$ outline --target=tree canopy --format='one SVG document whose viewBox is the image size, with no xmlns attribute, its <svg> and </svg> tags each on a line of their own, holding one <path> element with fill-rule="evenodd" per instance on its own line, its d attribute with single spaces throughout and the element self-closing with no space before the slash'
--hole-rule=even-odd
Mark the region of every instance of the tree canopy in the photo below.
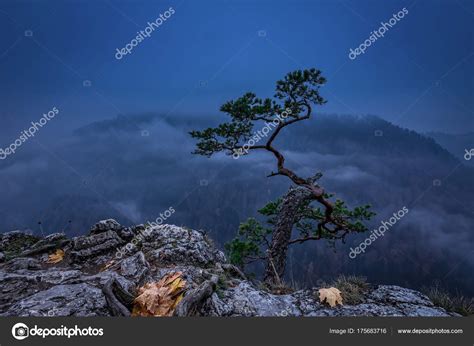
<svg viewBox="0 0 474 346">
<path fill-rule="evenodd" d="M 250 92 L 234 100 L 229 101 L 222 105 L 221 110 L 229 116 L 231 120 L 217 126 L 200 131 L 191 131 L 190 135 L 198 140 L 194 154 L 210 157 L 215 153 L 222 152 L 228 155 L 246 155 L 255 150 L 262 150 L 270 153 L 276 158 L 276 170 L 267 177 L 287 176 L 295 186 L 284 198 L 268 204 L 258 212 L 267 217 L 266 226 L 252 218 L 241 224 L 238 237 L 227 245 L 232 262 L 241 265 L 259 259 L 267 260 L 267 276 L 275 276 L 278 280 L 284 270 L 286 253 L 288 246 L 310 240 L 326 239 L 332 242 L 344 239 L 349 232 L 362 232 L 367 230 L 363 223 L 374 215 L 367 204 L 350 210 L 343 201 L 338 199 L 333 200 L 333 195 L 326 193 L 323 187 L 318 183 L 323 174 L 317 172 L 311 177 L 301 177 L 285 165 L 285 157 L 274 145 L 274 141 L 284 128 L 292 124 L 310 119 L 312 115 L 313 107 L 322 105 L 327 102 L 320 94 L 320 89 L 327 82 L 319 70 L 313 68 L 306 70 L 299 70 L 289 73 L 281 80 L 277 81 L 274 97 L 262 99 Z M 254 133 L 256 124 L 267 124 L 274 123 L 274 128 L 263 141 L 250 141 Z M 292 239 L 293 229 L 297 230 L 299 236 Z"/>
</svg>

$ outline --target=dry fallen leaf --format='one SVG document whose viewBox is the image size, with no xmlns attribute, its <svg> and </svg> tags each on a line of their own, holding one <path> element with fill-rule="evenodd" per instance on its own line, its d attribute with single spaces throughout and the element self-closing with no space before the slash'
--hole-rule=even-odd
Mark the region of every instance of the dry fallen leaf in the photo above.
<svg viewBox="0 0 474 346">
<path fill-rule="evenodd" d="M 45 262 L 52 264 L 58 263 L 62 261 L 64 257 L 65 253 L 62 249 L 57 249 L 55 253 L 49 255 L 47 261 Z"/>
<path fill-rule="evenodd" d="M 177 305 L 183 297 L 186 281 L 181 278 L 182 273 L 180 272 L 167 273 L 159 282 L 148 283 L 138 289 L 138 296 L 135 298 L 134 305 L 132 312 L 132 316 L 171 316 L 173 313 Z"/>
<path fill-rule="evenodd" d="M 326 289 L 326 288 L 319 289 L 319 294 L 320 302 L 324 302 L 325 301 L 332 307 L 336 306 L 336 304 L 341 304 L 342 306 L 342 298 L 340 290 L 334 287 L 331 287 Z"/>
</svg>

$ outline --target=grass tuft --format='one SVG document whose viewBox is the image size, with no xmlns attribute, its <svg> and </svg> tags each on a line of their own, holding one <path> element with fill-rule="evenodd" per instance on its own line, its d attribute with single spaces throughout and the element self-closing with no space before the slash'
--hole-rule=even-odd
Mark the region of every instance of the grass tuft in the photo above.
<svg viewBox="0 0 474 346">
<path fill-rule="evenodd" d="M 468 298 L 462 295 L 458 292 L 451 294 L 445 290 L 439 287 L 439 285 L 437 285 L 427 288 L 423 288 L 422 291 L 432 301 L 434 305 L 444 308 L 447 312 L 454 312 L 464 316 L 474 315 L 474 298 Z"/>
<path fill-rule="evenodd" d="M 346 276 L 341 274 L 332 284 L 331 286 L 338 288 L 341 292 L 343 299 L 343 304 L 354 305 L 363 303 L 365 298 L 365 294 L 369 289 L 370 285 L 365 277 L 352 275 Z"/>
</svg>

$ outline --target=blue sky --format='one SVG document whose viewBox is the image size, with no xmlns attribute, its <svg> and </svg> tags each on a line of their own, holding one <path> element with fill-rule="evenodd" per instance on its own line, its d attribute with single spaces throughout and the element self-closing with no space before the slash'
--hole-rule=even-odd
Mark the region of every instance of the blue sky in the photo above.
<svg viewBox="0 0 474 346">
<path fill-rule="evenodd" d="M 473 33 L 474 1 L 455 0 L 365 1 L 346 0 L 322 1 L 139 1 L 96 0 L 92 1 L 1 1 L 0 6 L 0 52 L 2 139 L 6 145 L 23 129 L 55 106 L 61 109 L 61 116 L 47 127 L 49 131 L 74 128 L 88 123 L 122 114 L 159 113 L 167 117 L 217 115 L 219 106 L 225 101 L 239 96 L 245 91 L 254 91 L 263 97 L 272 95 L 275 81 L 291 70 L 312 67 L 320 68 L 329 80 L 322 93 L 329 102 L 318 110 L 327 113 L 374 114 L 404 127 L 422 131 L 466 132 L 474 130 L 474 37 Z M 175 8 L 176 13 L 120 61 L 114 57 L 117 48 L 123 47 L 151 22 L 170 7 Z M 355 60 L 348 59 L 349 49 L 357 47 L 376 29 L 404 7 L 410 12 Z M 91 80 L 91 87 L 83 86 L 83 80 Z M 25 30 L 31 30 L 33 36 L 25 36 Z"/>
</svg>

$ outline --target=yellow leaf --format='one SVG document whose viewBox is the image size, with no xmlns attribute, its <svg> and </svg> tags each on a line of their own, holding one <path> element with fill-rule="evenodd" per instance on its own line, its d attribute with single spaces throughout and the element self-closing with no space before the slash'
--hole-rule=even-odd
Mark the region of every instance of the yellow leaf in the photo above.
<svg viewBox="0 0 474 346">
<path fill-rule="evenodd" d="M 62 261 L 64 257 L 65 253 L 62 249 L 57 249 L 55 253 L 49 255 L 47 261 L 45 262 L 52 264 L 58 263 Z"/>
<path fill-rule="evenodd" d="M 162 284 L 163 285 L 167 285 L 179 278 L 183 274 L 180 272 L 173 272 L 175 273 L 170 273 L 166 275 L 158 282 Z"/>
<path fill-rule="evenodd" d="M 138 294 L 134 302 L 134 306 L 132 310 L 132 316 L 171 316 L 173 313 L 177 305 L 183 297 L 186 281 L 181 278 L 182 272 L 173 272 L 167 274 L 157 282 L 148 283 L 138 289 Z"/>
<path fill-rule="evenodd" d="M 342 306 L 342 300 L 341 293 L 338 289 L 334 287 L 329 287 L 331 288 L 325 288 L 319 289 L 319 294 L 320 302 L 324 302 L 325 301 L 332 307 L 336 306 L 337 304 L 341 304 Z"/>
<path fill-rule="evenodd" d="M 181 300 L 183 299 L 184 293 L 181 293 L 175 300 L 175 301 L 172 308 L 174 310 Z"/>
<path fill-rule="evenodd" d="M 169 288 L 170 292 L 173 292 L 178 290 L 184 288 L 185 284 L 185 281 L 180 278 L 178 278 L 169 284 Z"/>
</svg>

